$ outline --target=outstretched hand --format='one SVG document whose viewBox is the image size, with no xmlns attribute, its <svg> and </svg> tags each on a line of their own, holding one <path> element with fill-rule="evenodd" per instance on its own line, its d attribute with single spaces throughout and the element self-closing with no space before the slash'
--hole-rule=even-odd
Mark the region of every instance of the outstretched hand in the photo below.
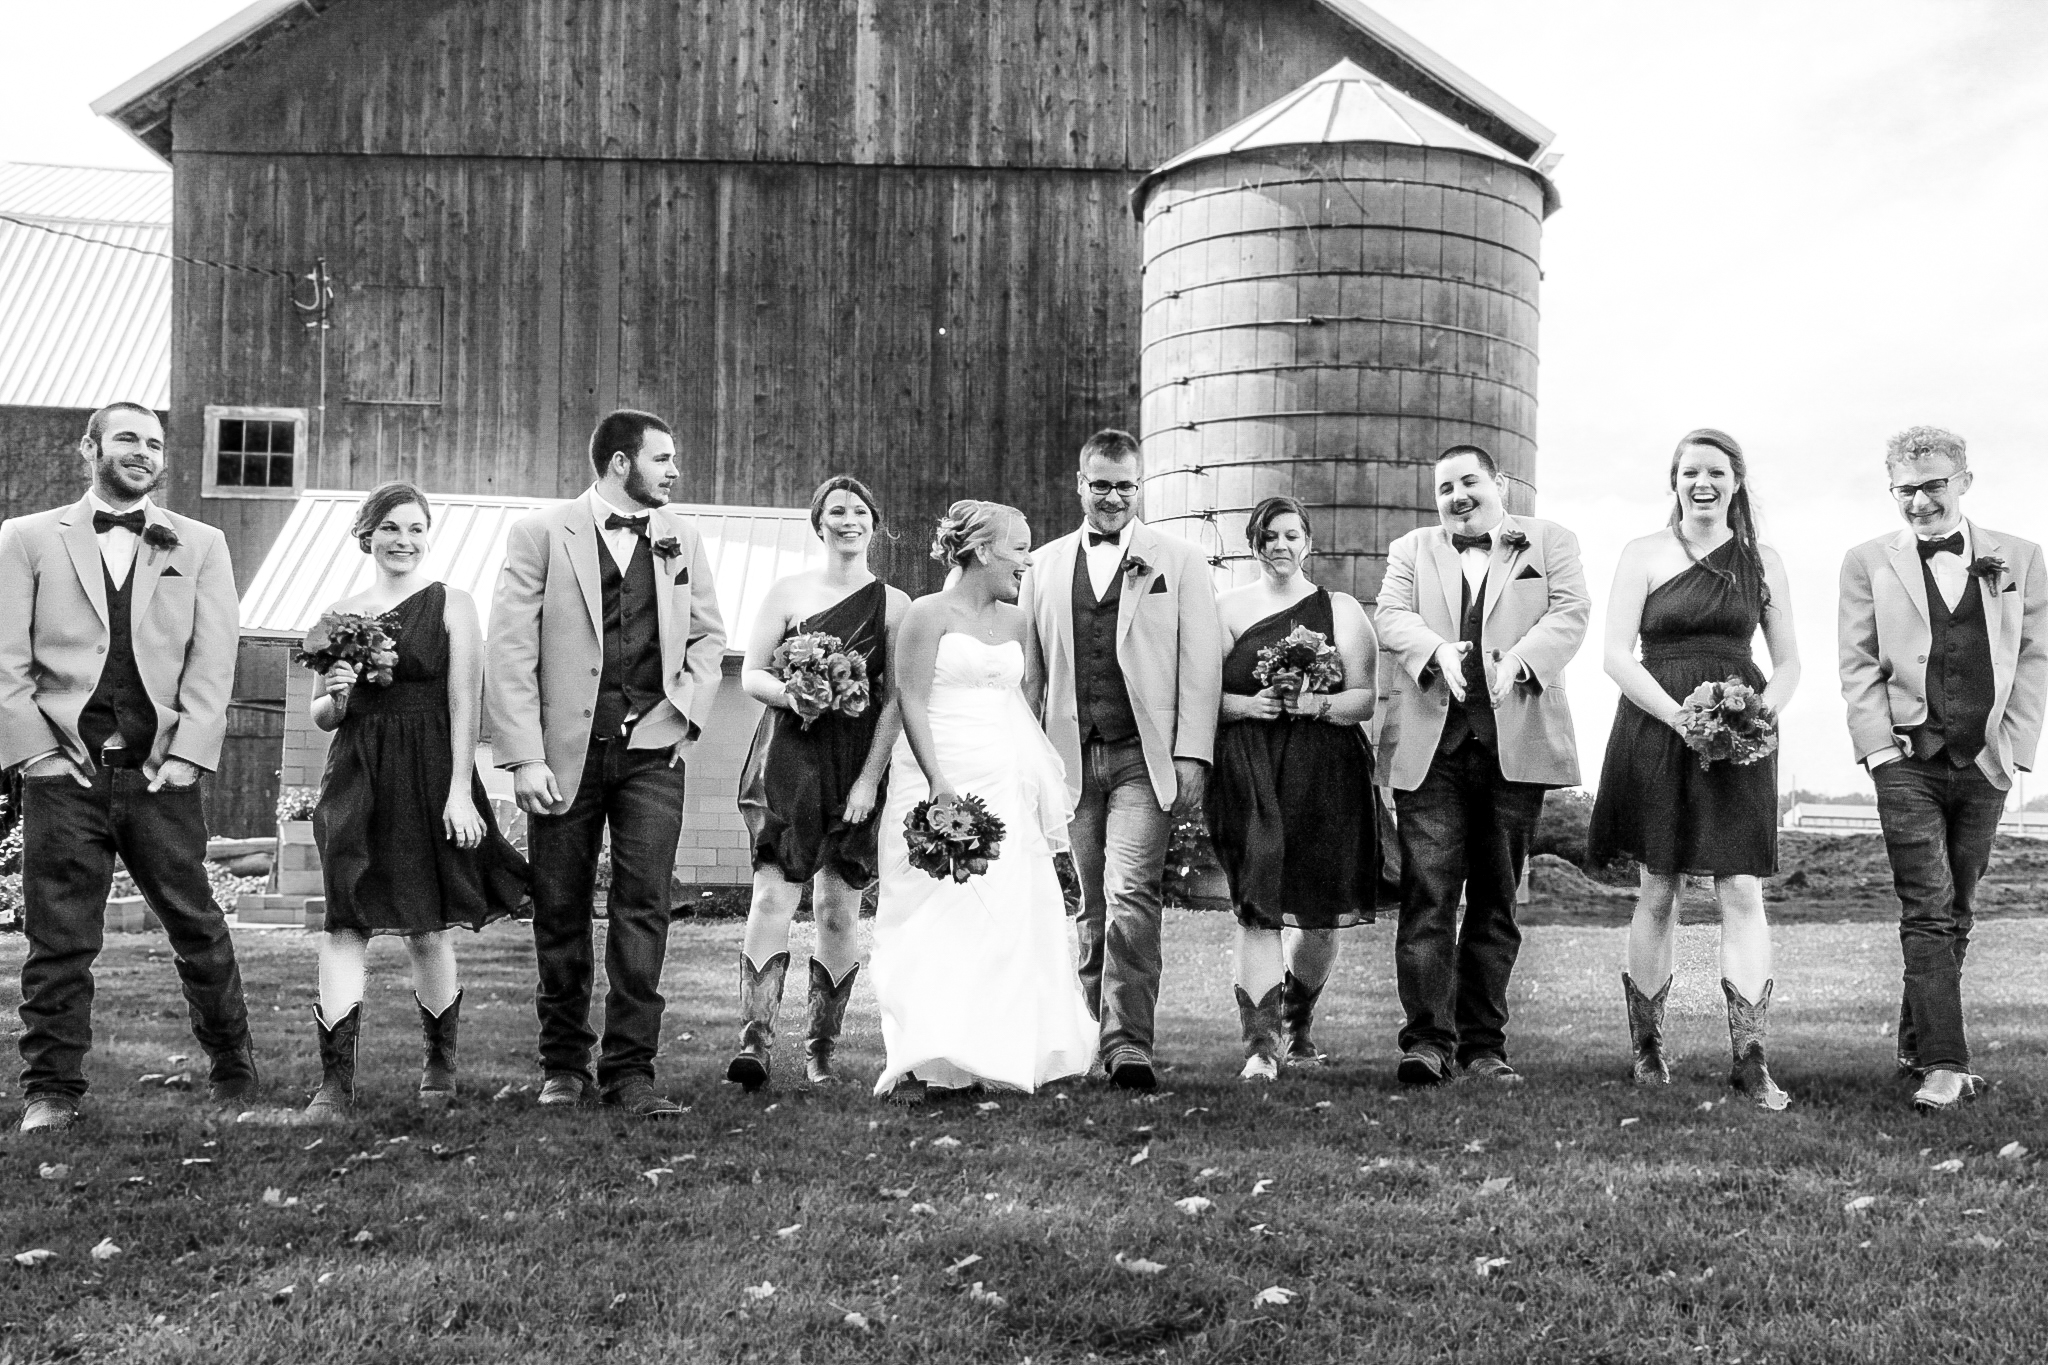
<svg viewBox="0 0 2048 1365">
<path fill-rule="evenodd" d="M 1466 688 L 1464 676 L 1464 654 L 1468 646 L 1463 642 L 1447 642 L 1438 647 L 1433 657 L 1439 672 L 1453 699 L 1461 703 L 1466 700 Z"/>
</svg>

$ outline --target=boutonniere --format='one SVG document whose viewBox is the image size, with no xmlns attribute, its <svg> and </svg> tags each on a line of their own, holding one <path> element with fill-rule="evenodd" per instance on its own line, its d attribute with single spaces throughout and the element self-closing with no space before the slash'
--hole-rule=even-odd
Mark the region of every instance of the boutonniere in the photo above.
<svg viewBox="0 0 2048 1365">
<path fill-rule="evenodd" d="M 667 536 L 651 541 L 651 548 L 653 553 L 665 559 L 672 559 L 680 554 L 681 548 L 678 539 L 673 536 Z"/>
<path fill-rule="evenodd" d="M 1520 551 L 1527 550 L 1530 545 L 1529 537 L 1522 531 L 1518 529 L 1507 529 L 1501 533 L 1499 539 L 1502 546 L 1511 551 Z"/>
<path fill-rule="evenodd" d="M 1969 571 L 1972 576 L 1995 585 L 2007 572 L 2007 564 L 2003 558 L 1995 555 L 1983 555 L 1975 559 L 1969 566 Z"/>
<path fill-rule="evenodd" d="M 1122 571 L 1130 581 L 1134 581 L 1140 576 L 1150 571 L 1151 567 L 1145 560 L 1134 554 L 1126 555 L 1122 568 Z"/>
<path fill-rule="evenodd" d="M 145 526 L 142 536 L 144 543 L 153 548 L 167 550 L 176 548 L 182 543 L 173 529 L 167 525 L 159 523 L 150 523 Z"/>
</svg>

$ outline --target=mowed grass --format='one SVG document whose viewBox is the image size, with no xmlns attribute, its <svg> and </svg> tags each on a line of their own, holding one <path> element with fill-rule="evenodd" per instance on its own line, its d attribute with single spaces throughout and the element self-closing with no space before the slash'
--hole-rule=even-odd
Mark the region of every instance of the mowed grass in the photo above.
<svg viewBox="0 0 2048 1365">
<path fill-rule="evenodd" d="M 661 1127 L 533 1106 L 533 1087 L 530 939 L 512 924 L 464 941 L 463 1104 L 432 1117 L 411 1106 L 418 1044 L 401 949 L 375 946 L 356 1121 L 328 1131 L 253 1126 L 138 1078 L 193 1050 L 161 939 L 116 936 L 101 963 L 88 1121 L 58 1140 L 14 1135 L 18 1082 L 0 1105 L 0 1360 L 211 1361 L 1407 1361 L 1986 1361 L 2039 1359 L 2048 1330 L 2042 1287 L 2048 1221 L 2038 1154 L 2000 1158 L 2008 1143 L 2048 1148 L 2048 920 L 1988 923 L 1970 958 L 1971 1027 L 1995 1092 L 1958 1116 L 1917 1119 L 1890 1064 L 1898 947 L 1881 922 L 1781 929 L 1772 1063 L 1795 1106 L 1768 1116 L 1729 1100 L 1713 928 L 1686 928 L 1671 1016 L 1677 1083 L 1652 1093 L 1627 1085 L 1618 928 L 1532 927 L 1515 983 L 1513 1045 L 1527 1085 L 1405 1093 L 1392 1082 L 1392 924 L 1351 931 L 1319 1032 L 1339 1063 L 1259 1089 L 1240 1084 L 1226 916 L 1174 913 L 1162 1014 L 1164 1092 L 1138 1100 L 1089 1082 L 910 1111 L 873 1101 L 864 1084 L 807 1094 L 791 1080 L 802 1001 L 786 1007 L 776 1086 L 748 1097 L 718 1082 L 735 1026 L 737 922 L 679 923 L 670 939 L 662 1085 L 692 1108 Z M 298 1103 L 315 1082 L 312 937 L 250 931 L 239 936 L 270 1108 Z M 875 1003 L 861 982 L 843 1056 L 869 1082 L 881 1061 Z M 21 939 L 0 940 L 0 997 L 12 1025 Z M 37 1247 L 57 1254 L 33 1269 L 11 1259 Z M 1272 1286 L 1292 1302 L 1254 1304 Z"/>
</svg>

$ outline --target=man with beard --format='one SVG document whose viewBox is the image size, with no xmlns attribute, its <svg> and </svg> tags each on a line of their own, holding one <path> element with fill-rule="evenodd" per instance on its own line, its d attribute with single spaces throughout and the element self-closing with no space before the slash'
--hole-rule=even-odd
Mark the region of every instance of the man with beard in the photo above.
<svg viewBox="0 0 2048 1365">
<path fill-rule="evenodd" d="M 1434 465 L 1433 484 L 1441 525 L 1413 530 L 1391 545 L 1375 620 L 1382 648 L 1379 766 L 1396 795 L 1402 903 L 1396 942 L 1397 984 L 1405 1015 L 1397 1077 L 1406 1084 L 1435 1085 L 1449 1078 L 1454 1063 L 1470 1075 L 1510 1084 L 1521 1079 L 1506 1059 L 1507 986 L 1520 944 L 1514 901 L 1545 789 L 1579 782 L 1576 746 L 1562 672 L 1583 641 L 1591 608 L 1576 538 L 1555 523 L 1506 515 L 1496 461 L 1481 447 L 1460 444 L 1444 451 Z"/>
<path fill-rule="evenodd" d="M 510 530 L 488 637 L 486 696 L 497 766 L 513 770 L 517 803 L 528 812 L 543 1105 L 573 1105 L 597 1098 L 636 1117 L 672 1117 L 681 1111 L 652 1084 L 664 1000 L 658 990 L 669 924 L 671 884 L 684 807 L 684 745 L 695 738 L 720 680 L 725 636 L 706 551 L 692 523 L 665 506 L 678 472 L 670 427 L 651 414 L 622 409 L 598 422 L 588 446 L 596 482 L 580 497 L 524 517 Z M 595 1072 L 591 1071 L 594 881 L 600 845 L 608 827 L 611 843 L 605 1026 Z"/>
<path fill-rule="evenodd" d="M 24 1132 L 66 1129 L 77 1117 L 91 1040 L 92 967 L 102 945 L 105 907 L 118 855 L 161 922 L 172 948 L 196 1038 L 211 1059 L 209 1093 L 217 1102 L 240 1102 L 257 1084 L 242 983 L 228 928 L 205 875 L 206 831 L 198 781 L 219 762 L 239 643 L 238 603 L 226 540 L 217 529 L 161 509 L 149 498 L 165 473 L 164 434 L 155 412 L 134 403 L 115 403 L 92 414 L 80 446 L 92 483 L 80 502 L 0 524 L 0 760 L 15 777 L 23 829 L 23 886 L 28 953 L 21 972 Z"/>
</svg>

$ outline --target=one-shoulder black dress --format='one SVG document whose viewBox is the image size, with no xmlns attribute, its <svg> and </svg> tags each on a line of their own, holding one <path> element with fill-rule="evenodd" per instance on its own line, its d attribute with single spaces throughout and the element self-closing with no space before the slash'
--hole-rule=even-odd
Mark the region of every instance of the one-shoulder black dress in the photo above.
<svg viewBox="0 0 2048 1365">
<path fill-rule="evenodd" d="M 1220 725 L 1204 807 L 1212 843 L 1228 880 L 1240 923 L 1257 928 L 1336 929 L 1374 920 L 1379 866 L 1378 829 L 1372 787 L 1372 757 L 1362 727 L 1284 717 L 1273 720 L 1237 720 Z M 1335 642 L 1330 593 L 1322 589 L 1248 628 L 1225 656 L 1222 685 L 1226 692 L 1247 697 L 1263 690 L 1255 675 L 1259 652 L 1303 624 Z"/>
<path fill-rule="evenodd" d="M 796 713 L 782 707 L 769 708 L 763 715 L 742 772 L 737 805 L 749 831 L 755 871 L 774 866 L 789 883 L 803 883 L 827 867 L 852 887 L 863 888 L 875 881 L 877 865 L 876 815 L 853 827 L 841 818 L 847 795 L 866 762 L 879 717 L 882 675 L 886 668 L 887 586 L 878 578 L 832 606 L 800 622 L 789 634 L 822 633 L 836 636 L 846 649 L 865 656 L 872 702 L 859 717 L 827 711 L 805 729 Z M 885 793 L 877 795 L 876 813 L 881 809 Z"/>
<path fill-rule="evenodd" d="M 1622 699 L 1607 746 L 1589 834 L 1589 855 L 1600 862 L 1631 856 L 1654 874 L 1773 876 L 1777 869 L 1777 787 L 1775 754 L 1747 766 L 1718 761 L 1705 770 L 1675 730 Z M 1703 682 L 1738 679 L 1761 692 L 1765 680 L 1752 655 L 1752 642 L 1763 614 L 1762 586 L 1744 589 L 1733 573 L 1737 542 L 1731 540 L 1653 590 L 1645 600 L 1640 629 L 1642 664 L 1668 695 L 1680 703 Z"/>
<path fill-rule="evenodd" d="M 500 833 L 480 776 L 471 772 L 471 796 L 485 824 L 485 838 L 476 850 L 459 849 L 446 836 L 444 812 L 453 773 L 448 675 L 449 641 L 444 621 L 446 587 L 435 582 L 382 615 L 395 631 L 398 657 L 389 686 L 358 682 L 330 746 L 321 793 L 312 818 L 324 874 L 327 928 L 371 934 L 419 935 L 458 925 L 474 929 L 517 912 L 527 887 L 528 862 Z"/>
</svg>

